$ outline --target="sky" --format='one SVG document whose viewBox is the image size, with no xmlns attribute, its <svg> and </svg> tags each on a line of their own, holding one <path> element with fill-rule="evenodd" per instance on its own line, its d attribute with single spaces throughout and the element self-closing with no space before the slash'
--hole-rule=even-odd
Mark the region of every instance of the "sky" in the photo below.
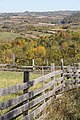
<svg viewBox="0 0 80 120">
<path fill-rule="evenodd" d="M 0 0 L 0 13 L 3 12 L 18 12 L 33 11 L 44 11 L 42 12 L 47 11 L 51 11 L 66 10 L 80 10 L 80 0 Z"/>
</svg>

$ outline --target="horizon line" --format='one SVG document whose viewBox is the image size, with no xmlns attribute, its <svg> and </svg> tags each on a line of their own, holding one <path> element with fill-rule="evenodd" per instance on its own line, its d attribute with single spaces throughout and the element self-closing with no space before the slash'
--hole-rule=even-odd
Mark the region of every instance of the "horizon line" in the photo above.
<svg viewBox="0 0 80 120">
<path fill-rule="evenodd" d="M 64 10 L 40 10 L 42 11 L 38 10 L 31 10 L 19 11 L 15 10 L 17 11 L 10 11 L 4 12 L 6 11 L 1 12 L 0 10 L 0 13 L 19 13 L 22 12 L 20 13 L 29 12 L 52 12 L 65 11 L 80 11 L 80 10 L 75 9 L 77 10 L 71 10 L 67 9 L 69 10 L 66 9 Z"/>
</svg>

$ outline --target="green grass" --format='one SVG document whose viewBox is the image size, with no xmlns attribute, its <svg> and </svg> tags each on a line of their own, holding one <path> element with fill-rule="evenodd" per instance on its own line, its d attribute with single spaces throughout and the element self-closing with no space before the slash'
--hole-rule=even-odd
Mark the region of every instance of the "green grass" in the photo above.
<svg viewBox="0 0 80 120">
<path fill-rule="evenodd" d="M 14 85 L 23 83 L 23 74 L 24 76 L 23 72 L 16 72 L 4 71 L 0 71 L 0 88 L 8 87 L 9 86 L 13 86 Z M 0 102 L 1 102 L 12 99 L 18 96 L 23 94 L 23 91 L 19 91 L 19 92 L 11 94 L 6 96 L 0 97 Z M 39 77 L 40 76 L 42 75 L 40 74 L 38 74 L 30 73 L 30 80 L 34 80 L 34 79 Z M 0 109 L 0 114 L 3 114 L 10 110 L 12 108 L 8 108 L 8 109 L 1 111 Z M 38 88 L 42 85 L 39 84 L 38 85 L 32 88 L 31 90 L 33 90 L 35 87 L 37 89 Z M 15 120 L 19 120 L 21 116 L 17 119 Z"/>
<path fill-rule="evenodd" d="M 80 120 L 80 89 L 76 89 L 68 92 L 65 92 L 61 97 L 57 98 L 56 98 L 53 100 L 51 105 L 49 107 L 48 105 L 47 112 L 49 112 L 48 116 L 43 120 Z"/>
<path fill-rule="evenodd" d="M 16 72 L 4 71 L 0 71 L 0 88 L 2 88 L 15 85 L 23 83 L 23 74 L 24 76 L 23 72 Z M 19 91 L 19 92 L 5 96 L 4 96 L 0 98 L 0 102 L 14 98 L 17 96 L 22 94 L 23 92 L 24 91 Z M 39 77 L 40 76 L 42 76 L 40 74 L 36 74 L 30 73 L 30 80 L 32 80 Z M 40 85 L 42 84 L 37 84 L 39 85 L 36 85 L 32 87 L 31 88 L 30 90 L 36 89 L 42 86 Z"/>
<path fill-rule="evenodd" d="M 1 88 L 13 85 L 22 83 L 23 81 L 23 73 L 21 72 L 10 72 L 8 71 L 4 72 L 6 71 L 1 72 L 0 70 L 0 88 Z"/>
<path fill-rule="evenodd" d="M 0 41 L 2 42 L 6 42 L 14 40 L 18 37 L 20 37 L 22 36 L 18 33 L 6 32 L 0 32 Z"/>
<path fill-rule="evenodd" d="M 22 72 L 18 72 L 4 71 L 0 71 L 0 88 L 4 88 L 5 87 L 14 85 L 23 83 L 23 77 L 24 73 Z M 37 78 L 41 76 L 41 74 L 38 74 L 30 73 L 30 78 L 28 79 L 32 80 Z"/>
<path fill-rule="evenodd" d="M 5 87 L 14 85 L 23 83 L 23 72 L 16 72 L 4 71 L 0 71 L 0 88 L 4 88 Z M 19 92 L 5 96 L 4 96 L 0 98 L 0 102 L 4 102 L 3 101 L 12 99 L 18 96 L 23 94 L 23 91 L 19 91 Z M 35 79 L 36 78 L 40 77 L 41 75 L 42 74 L 38 74 L 30 73 L 30 79 L 31 81 Z M 42 83 L 38 83 L 38 84 L 30 88 L 30 91 L 36 90 L 37 89 L 41 87 L 42 87 L 43 84 Z M 4 114 L 12 108 L 8 108 L 8 109 L 1 111 L 0 110 L 0 114 Z M 49 82 L 50 80 L 51 82 L 51 79 L 47 79 L 46 81 L 45 79 L 45 84 Z M 18 120 L 22 117 L 20 115 L 19 118 L 15 119 Z M 57 79 L 59 76 L 56 76 Z"/>
</svg>

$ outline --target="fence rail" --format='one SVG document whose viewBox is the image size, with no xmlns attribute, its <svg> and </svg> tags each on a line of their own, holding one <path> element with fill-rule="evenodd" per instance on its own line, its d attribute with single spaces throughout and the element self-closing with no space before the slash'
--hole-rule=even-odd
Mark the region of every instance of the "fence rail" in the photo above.
<svg viewBox="0 0 80 120">
<path fill-rule="evenodd" d="M 6 112 L 0 115 L 0 120 L 9 120 L 14 119 L 21 115 L 21 120 L 32 120 L 34 118 L 36 120 L 42 120 L 45 116 L 46 112 L 46 107 L 51 103 L 54 98 L 54 96 L 59 95 L 59 94 L 64 92 L 65 91 L 69 91 L 67 90 L 74 89 L 80 87 L 80 73 L 78 68 L 76 72 L 72 71 L 68 71 L 68 68 L 64 74 L 65 68 L 64 66 L 62 70 L 56 70 L 56 72 L 53 68 L 52 70 L 53 71 L 49 73 L 33 80 L 31 81 L 29 81 L 29 71 L 24 71 L 24 83 L 17 85 L 7 87 L 3 88 L 0 88 L 0 97 L 7 96 L 11 94 L 14 94 L 19 92 L 20 90 L 21 92 L 21 94 L 15 97 L 8 100 L 6 100 L 0 103 L 0 111 L 7 110 Z M 40 84 L 42 85 L 38 88 L 36 87 L 35 91 L 34 89 L 31 90 L 30 88 L 34 86 L 37 86 L 38 84 Z"/>
</svg>

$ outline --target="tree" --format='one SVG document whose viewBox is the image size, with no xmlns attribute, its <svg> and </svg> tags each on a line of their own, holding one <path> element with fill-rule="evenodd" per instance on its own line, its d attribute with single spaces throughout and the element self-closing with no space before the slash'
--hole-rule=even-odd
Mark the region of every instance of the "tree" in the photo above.
<svg viewBox="0 0 80 120">
<path fill-rule="evenodd" d="M 44 61 L 46 54 L 46 50 L 43 46 L 39 46 L 37 47 L 32 49 L 32 59 L 35 59 L 36 63 L 36 64 L 40 65 L 44 64 L 45 60 Z"/>
</svg>

